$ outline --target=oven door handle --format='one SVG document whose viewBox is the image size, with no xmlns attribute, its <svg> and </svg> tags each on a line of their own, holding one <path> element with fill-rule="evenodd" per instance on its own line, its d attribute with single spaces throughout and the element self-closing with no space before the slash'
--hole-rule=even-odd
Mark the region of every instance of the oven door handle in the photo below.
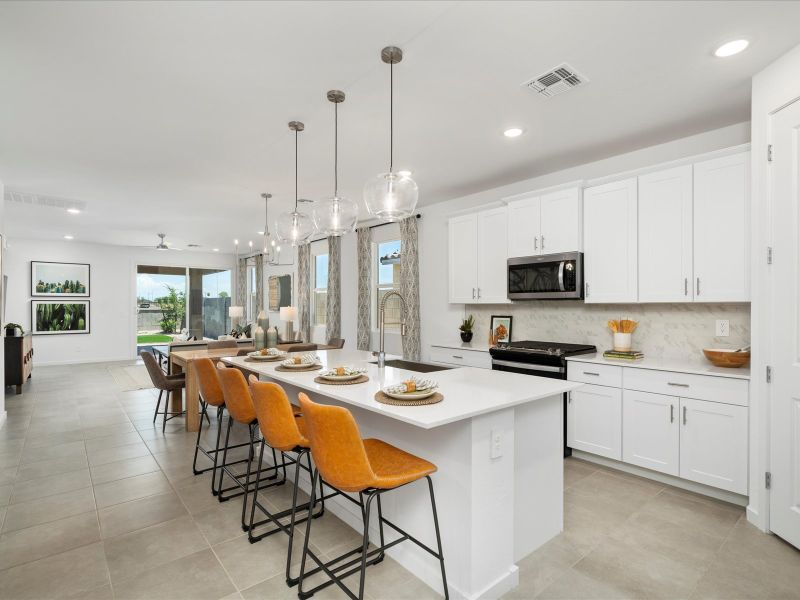
<svg viewBox="0 0 800 600">
<path fill-rule="evenodd" d="M 561 373 L 565 372 L 564 367 L 560 367 L 547 365 L 539 365 L 509 361 L 492 359 L 492 365 L 505 366 L 520 369 L 533 371 L 552 372 Z"/>
</svg>

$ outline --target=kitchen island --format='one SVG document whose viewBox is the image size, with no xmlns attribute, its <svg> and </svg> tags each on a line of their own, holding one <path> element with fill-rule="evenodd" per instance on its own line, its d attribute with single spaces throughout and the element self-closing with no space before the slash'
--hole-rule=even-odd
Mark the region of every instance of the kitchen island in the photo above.
<svg viewBox="0 0 800 600">
<path fill-rule="evenodd" d="M 467 367 L 422 373 L 387 366 L 380 370 L 369 352 L 346 350 L 318 351 L 324 367 L 353 366 L 365 368 L 370 381 L 355 385 L 325 385 L 313 381 L 320 371 L 284 372 L 274 370 L 278 363 L 248 361 L 245 357 L 226 358 L 222 361 L 283 385 L 292 400 L 303 390 L 315 401 L 345 406 L 354 413 L 363 437 L 377 437 L 435 463 L 439 470 L 433 475 L 451 598 L 497 598 L 518 584 L 517 562 L 560 532 L 563 526 L 563 394 L 579 387 L 579 383 Z M 387 517 L 429 545 L 436 545 L 426 486 L 413 484 L 386 497 L 383 510 Z M 373 399 L 376 392 L 388 384 L 400 382 L 413 376 L 436 380 L 445 399 L 437 404 L 407 407 L 382 404 Z M 396 545 L 388 554 L 429 585 L 441 592 L 441 581 L 438 563 L 412 543 Z M 325 504 L 338 516 L 360 531 L 361 516 L 353 504 L 333 501 Z M 307 477 L 300 484 L 309 490 Z"/>
</svg>

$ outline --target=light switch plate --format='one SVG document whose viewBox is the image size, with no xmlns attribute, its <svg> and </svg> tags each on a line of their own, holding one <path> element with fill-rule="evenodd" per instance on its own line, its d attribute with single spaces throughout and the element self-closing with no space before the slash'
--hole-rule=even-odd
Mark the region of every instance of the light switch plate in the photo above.
<svg viewBox="0 0 800 600">
<path fill-rule="evenodd" d="M 490 433 L 490 459 L 496 459 L 502 457 L 502 431 L 493 429 Z"/>
<path fill-rule="evenodd" d="M 719 337 L 728 337 L 730 334 L 730 329 L 729 320 L 726 319 L 722 320 L 716 320 L 715 336 Z"/>
</svg>

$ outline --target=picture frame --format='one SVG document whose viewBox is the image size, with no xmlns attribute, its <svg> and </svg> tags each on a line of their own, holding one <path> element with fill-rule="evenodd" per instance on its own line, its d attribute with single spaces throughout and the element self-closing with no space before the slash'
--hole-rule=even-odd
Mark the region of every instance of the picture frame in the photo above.
<svg viewBox="0 0 800 600">
<path fill-rule="evenodd" d="M 511 341 L 512 331 L 512 316 L 500 316 L 492 315 L 490 322 L 490 329 L 493 344 L 500 343 L 507 343 Z"/>
<path fill-rule="evenodd" d="M 273 275 L 268 277 L 268 310 L 271 312 L 278 312 L 280 308 L 292 305 L 292 278 L 291 274 L 284 274 L 280 275 Z"/>
<path fill-rule="evenodd" d="M 86 334 L 90 333 L 90 300 L 55 301 L 47 300 L 31 300 L 31 334 L 37 335 Z"/>
<path fill-rule="evenodd" d="M 80 263 L 69 263 L 42 261 L 31 261 L 31 297 L 90 297 L 90 264 Z"/>
</svg>

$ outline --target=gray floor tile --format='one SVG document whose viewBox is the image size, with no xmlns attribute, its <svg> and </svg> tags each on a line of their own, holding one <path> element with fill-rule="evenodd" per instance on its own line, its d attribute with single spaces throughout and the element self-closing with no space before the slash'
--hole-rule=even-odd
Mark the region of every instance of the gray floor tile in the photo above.
<svg viewBox="0 0 800 600">
<path fill-rule="evenodd" d="M 88 468 L 75 471 L 71 471 L 15 483 L 11 498 L 13 504 L 30 501 L 39 498 L 71 491 L 87 487 L 91 487 L 92 483 Z"/>
<path fill-rule="evenodd" d="M 162 472 L 154 472 L 100 484 L 94 486 L 95 495 L 98 509 L 125 502 L 153 495 L 165 493 L 171 491 L 171 487 Z"/>
<path fill-rule="evenodd" d="M 90 466 L 97 466 L 118 461 L 141 457 L 150 455 L 150 451 L 144 443 L 140 441 L 132 444 L 116 446 L 112 447 L 96 448 L 88 452 L 88 457 Z"/>
<path fill-rule="evenodd" d="M 17 473 L 16 480 L 18 482 L 26 481 L 42 477 L 84 469 L 88 467 L 88 462 L 85 455 L 66 458 L 62 458 L 43 461 L 21 465 Z"/>
<path fill-rule="evenodd" d="M 105 539 L 134 531 L 186 515 L 187 511 L 175 493 L 169 492 L 111 506 L 98 511 L 102 537 Z"/>
<path fill-rule="evenodd" d="M 32 500 L 7 507 L 7 511 L 2 531 L 4 533 L 58 520 L 63 518 L 88 512 L 94 513 L 96 507 L 92 488 L 84 488 Z"/>
<path fill-rule="evenodd" d="M 150 454 L 140 457 L 108 463 L 90 468 L 92 481 L 95 485 L 148 473 L 156 472 L 160 470 L 157 461 Z"/>
</svg>

